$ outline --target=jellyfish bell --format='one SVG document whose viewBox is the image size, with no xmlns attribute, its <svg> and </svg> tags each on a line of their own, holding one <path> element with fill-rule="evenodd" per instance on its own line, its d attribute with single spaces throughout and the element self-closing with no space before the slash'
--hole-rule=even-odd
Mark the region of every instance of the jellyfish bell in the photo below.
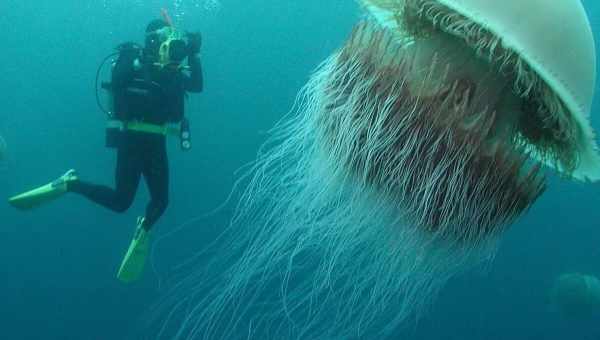
<svg viewBox="0 0 600 340">
<path fill-rule="evenodd" d="M 529 145 L 528 151 L 545 163 L 580 180 L 600 180 L 600 160 L 589 119 L 596 77 L 596 57 L 593 37 L 588 18 L 580 1 L 574 0 L 560 0 L 549 3 L 543 0 L 513 1 L 448 0 L 428 1 L 419 0 L 391 1 L 365 0 L 364 4 L 383 26 L 398 32 L 403 20 L 405 26 L 422 26 L 424 19 L 448 34 L 460 38 L 483 59 L 499 66 L 502 70 L 515 73 L 515 83 L 517 90 L 522 97 L 536 100 L 537 110 L 524 116 L 520 133 Z M 527 125 L 534 130 L 527 131 Z M 405 16 L 414 16 L 407 20 Z"/>
<path fill-rule="evenodd" d="M 425 312 L 447 280 L 461 271 L 493 258 L 503 231 L 532 206 L 545 189 L 542 163 L 554 168 L 566 177 L 596 180 L 600 169 L 592 132 L 587 119 L 595 79 L 593 43 L 585 15 L 578 0 L 543 1 L 539 0 L 486 1 L 362 0 L 367 17 L 356 26 L 346 43 L 319 66 L 299 95 L 297 108 L 273 130 L 273 135 L 257 158 L 222 248 L 211 264 L 198 266 L 191 276 L 176 286 L 167 304 L 171 310 L 162 330 L 176 328 L 175 339 L 201 338 L 220 339 L 252 338 L 329 339 L 379 338 L 389 335 L 407 320 L 417 318 Z M 559 55 L 555 49 L 570 51 Z"/>
<path fill-rule="evenodd" d="M 596 312 L 600 311 L 600 280 L 594 276 L 577 273 L 570 273 L 559 276 L 556 280 L 551 290 L 551 298 L 554 304 L 566 317 L 575 318 L 586 318 L 592 316 Z"/>
</svg>

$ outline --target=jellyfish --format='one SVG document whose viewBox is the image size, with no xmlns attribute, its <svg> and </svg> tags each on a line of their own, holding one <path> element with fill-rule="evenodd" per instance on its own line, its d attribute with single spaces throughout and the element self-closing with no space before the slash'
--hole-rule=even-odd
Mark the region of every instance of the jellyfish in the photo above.
<svg viewBox="0 0 600 340">
<path fill-rule="evenodd" d="M 236 212 L 212 258 L 194 268 L 192 274 L 177 283 L 157 309 L 165 311 L 158 334 L 179 339 L 346 339 L 383 338 L 425 315 L 448 278 L 493 259 L 504 232 L 535 203 L 546 188 L 545 173 L 552 170 L 571 180 L 592 181 L 600 179 L 600 160 L 588 118 L 595 81 L 595 50 L 589 22 L 579 0 L 362 0 L 363 18 L 356 25 L 346 42 L 317 68 L 301 91 L 291 112 L 275 126 L 247 176 L 247 184 L 237 205 Z"/>
<path fill-rule="evenodd" d="M 573 318 L 588 318 L 595 312 L 600 311 L 600 281 L 597 277 L 590 275 L 586 275 L 578 273 L 570 273 L 559 276 L 556 280 L 551 290 L 551 297 L 554 304 L 566 317 Z"/>
</svg>

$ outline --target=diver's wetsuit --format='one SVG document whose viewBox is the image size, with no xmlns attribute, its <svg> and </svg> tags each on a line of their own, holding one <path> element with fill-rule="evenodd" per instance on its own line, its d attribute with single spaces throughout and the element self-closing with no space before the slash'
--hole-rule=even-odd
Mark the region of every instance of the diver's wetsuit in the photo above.
<svg viewBox="0 0 600 340">
<path fill-rule="evenodd" d="M 131 49 L 122 51 L 113 70 L 112 83 L 112 91 L 114 98 L 114 111 L 118 119 L 124 121 L 138 121 L 160 125 L 170 122 L 178 122 L 183 120 L 185 92 L 201 92 L 203 88 L 203 80 L 201 64 L 198 56 L 188 57 L 190 72 L 186 74 L 180 71 L 160 70 L 150 62 L 137 63 L 142 67 L 135 67 L 136 60 L 144 60 L 140 50 Z M 169 170 L 165 135 L 127 131 L 119 133 L 118 142 L 114 145 L 117 149 L 117 161 L 115 175 L 116 188 L 114 189 L 77 180 L 68 184 L 68 190 L 80 194 L 97 203 L 116 212 L 124 212 L 130 207 L 135 197 L 141 176 L 143 175 L 148 186 L 151 198 L 146 210 L 144 226 L 148 229 L 157 221 L 164 212 L 168 204 L 169 182 Z"/>
</svg>

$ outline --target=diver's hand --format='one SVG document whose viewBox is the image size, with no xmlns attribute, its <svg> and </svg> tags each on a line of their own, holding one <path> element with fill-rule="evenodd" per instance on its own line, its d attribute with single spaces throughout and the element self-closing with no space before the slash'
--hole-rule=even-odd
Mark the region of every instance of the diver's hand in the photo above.
<svg viewBox="0 0 600 340">
<path fill-rule="evenodd" d="M 195 55 L 200 52 L 202 42 L 202 38 L 200 33 L 198 32 L 189 32 L 187 33 L 188 43 L 188 55 L 191 56 Z"/>
</svg>

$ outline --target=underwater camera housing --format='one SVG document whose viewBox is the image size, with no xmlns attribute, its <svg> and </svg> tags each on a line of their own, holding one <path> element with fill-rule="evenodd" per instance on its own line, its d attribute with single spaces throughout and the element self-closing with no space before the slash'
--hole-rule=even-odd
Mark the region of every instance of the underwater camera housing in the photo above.
<svg viewBox="0 0 600 340">
<path fill-rule="evenodd" d="M 188 38 L 186 34 L 172 27 L 169 26 L 152 33 L 161 43 L 158 50 L 159 62 L 162 66 L 180 66 L 188 55 L 189 48 L 188 47 Z"/>
<path fill-rule="evenodd" d="M 174 39 L 167 42 L 168 58 L 168 64 L 181 64 L 188 54 L 187 51 L 188 50 L 186 41 L 182 39 Z"/>
</svg>

